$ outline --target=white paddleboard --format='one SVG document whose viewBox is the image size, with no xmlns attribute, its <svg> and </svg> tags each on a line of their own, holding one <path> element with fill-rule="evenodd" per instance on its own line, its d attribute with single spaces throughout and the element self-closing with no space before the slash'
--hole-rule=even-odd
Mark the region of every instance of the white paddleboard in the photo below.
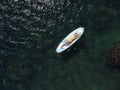
<svg viewBox="0 0 120 90">
<path fill-rule="evenodd" d="M 57 53 L 60 53 L 64 51 L 70 47 L 72 45 L 81 37 L 84 32 L 84 28 L 83 27 L 79 27 L 81 28 L 78 28 L 73 31 L 68 35 L 64 38 L 58 46 L 56 50 Z M 64 45 L 67 41 L 68 39 L 72 37 L 76 32 L 78 35 L 78 36 L 76 39 L 75 37 L 75 41 L 74 39 L 71 43 L 68 44 L 70 45 Z"/>
</svg>

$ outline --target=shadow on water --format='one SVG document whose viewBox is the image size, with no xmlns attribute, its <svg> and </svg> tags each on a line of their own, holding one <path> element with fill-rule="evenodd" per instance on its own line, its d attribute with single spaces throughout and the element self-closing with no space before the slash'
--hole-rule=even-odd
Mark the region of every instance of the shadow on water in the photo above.
<svg viewBox="0 0 120 90">
<path fill-rule="evenodd" d="M 80 41 L 80 39 L 75 43 L 73 44 L 75 45 L 73 45 L 69 48 L 63 52 L 61 54 L 60 52 L 60 57 L 63 61 L 67 61 L 71 58 L 72 58 L 77 55 L 78 55 L 79 52 L 80 54 L 80 50 L 85 48 L 85 42 L 82 38 Z"/>
</svg>

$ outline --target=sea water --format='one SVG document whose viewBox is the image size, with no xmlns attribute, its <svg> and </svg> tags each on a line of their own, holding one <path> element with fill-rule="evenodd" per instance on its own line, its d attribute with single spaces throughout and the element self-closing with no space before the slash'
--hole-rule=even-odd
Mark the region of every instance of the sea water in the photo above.
<svg viewBox="0 0 120 90">
<path fill-rule="evenodd" d="M 115 41 L 120 40 L 120 17 L 119 19 L 120 13 L 119 0 L 113 0 L 115 1 L 109 0 L 1 0 L 0 3 L 0 90 L 120 90 L 120 85 L 119 87 L 120 79 L 120 72 L 118 68 L 111 67 L 108 60 L 110 49 Z M 81 26 L 85 28 L 84 35 L 70 48 L 61 54 L 58 54 L 55 52 L 56 48 L 63 38 L 75 29 Z"/>
</svg>

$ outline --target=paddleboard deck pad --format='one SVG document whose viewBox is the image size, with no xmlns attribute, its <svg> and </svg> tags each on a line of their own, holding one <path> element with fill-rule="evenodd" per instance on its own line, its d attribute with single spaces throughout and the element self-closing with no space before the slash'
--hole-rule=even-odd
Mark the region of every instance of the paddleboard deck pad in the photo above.
<svg viewBox="0 0 120 90">
<path fill-rule="evenodd" d="M 70 47 L 72 45 L 81 37 L 84 32 L 84 28 L 83 27 L 79 27 L 81 28 L 78 28 L 73 31 L 68 35 L 64 38 L 58 46 L 56 50 L 57 53 L 60 53 L 64 51 Z M 67 44 L 68 39 L 70 39 L 73 35 L 74 37 L 74 35 L 76 32 L 78 36 L 71 42 L 67 45 L 66 42 Z M 66 44 L 66 45 L 65 46 L 65 44 Z"/>
</svg>

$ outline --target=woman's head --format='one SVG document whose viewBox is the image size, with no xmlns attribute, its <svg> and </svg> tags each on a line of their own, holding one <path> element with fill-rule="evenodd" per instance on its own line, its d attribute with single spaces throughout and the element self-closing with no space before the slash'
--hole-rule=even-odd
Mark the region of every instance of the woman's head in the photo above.
<svg viewBox="0 0 120 90">
<path fill-rule="evenodd" d="M 74 36 L 77 37 L 78 37 L 78 33 L 75 33 Z"/>
</svg>

